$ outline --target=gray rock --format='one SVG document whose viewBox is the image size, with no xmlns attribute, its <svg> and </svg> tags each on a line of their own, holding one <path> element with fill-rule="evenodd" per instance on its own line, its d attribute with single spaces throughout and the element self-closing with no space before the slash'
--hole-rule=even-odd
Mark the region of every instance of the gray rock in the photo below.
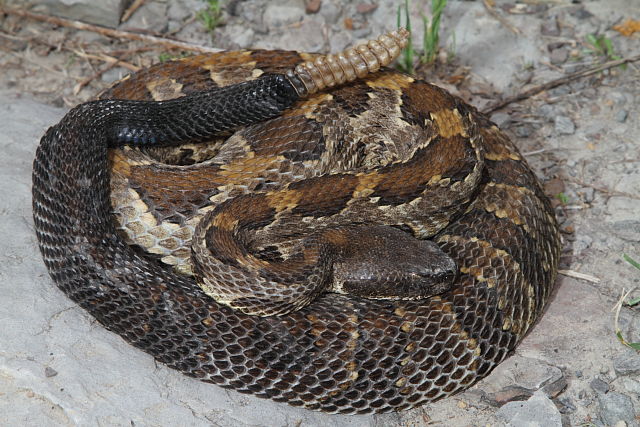
<svg viewBox="0 0 640 427">
<path fill-rule="evenodd" d="M 557 113 L 557 109 L 554 105 L 550 104 L 543 104 L 539 107 L 538 112 L 538 114 L 548 120 L 552 120 L 556 117 Z"/>
<path fill-rule="evenodd" d="M 554 120 L 555 130 L 557 134 L 564 135 L 571 135 L 575 133 L 575 125 L 573 121 L 569 117 L 562 115 L 557 115 Z"/>
<path fill-rule="evenodd" d="M 498 112 L 491 115 L 491 119 L 499 128 L 503 128 L 511 122 L 511 118 L 509 114 L 501 112 Z"/>
<path fill-rule="evenodd" d="M 249 48 L 253 46 L 255 32 L 249 27 L 241 25 L 229 25 L 225 27 L 225 34 L 229 34 L 229 41 L 233 47 L 245 48 Z"/>
<path fill-rule="evenodd" d="M 263 18 L 266 26 L 271 29 L 280 27 L 301 21 L 305 15 L 305 11 L 303 7 L 292 6 L 273 4 L 269 4 L 265 10 Z"/>
<path fill-rule="evenodd" d="M 240 13 L 241 18 L 245 20 L 250 22 L 252 27 L 255 31 L 263 33 L 267 31 L 267 28 L 264 17 L 264 5 L 260 3 L 256 2 L 244 2 L 239 6 L 237 8 Z"/>
<path fill-rule="evenodd" d="M 524 426 L 533 427 L 562 427 L 561 415 L 560 412 L 551 399 L 548 398 L 542 391 L 538 391 L 530 398 L 526 401 L 522 402 L 510 402 L 501 407 L 496 413 L 496 416 L 505 421 L 506 426 L 520 427 Z"/>
<path fill-rule="evenodd" d="M 203 2 L 198 1 L 196 7 L 192 9 L 186 6 L 183 0 L 172 0 L 168 5 L 167 12 L 167 16 L 169 20 L 181 22 L 188 18 L 199 9 L 203 7 Z"/>
<path fill-rule="evenodd" d="M 595 189 L 592 187 L 582 187 L 579 191 L 583 196 L 584 201 L 588 203 L 590 203 L 594 201 L 595 195 Z"/>
<path fill-rule="evenodd" d="M 121 79 L 125 76 L 131 72 L 123 67 L 115 67 L 109 70 L 108 70 L 101 75 L 101 80 L 108 83 L 111 83 Z"/>
<path fill-rule="evenodd" d="M 571 399 L 567 397 L 563 398 L 558 398 L 557 401 L 561 406 L 560 410 L 559 408 L 560 413 L 565 414 L 569 414 L 574 412 L 578 409 L 577 408 Z"/>
<path fill-rule="evenodd" d="M 627 392 L 632 393 L 636 395 L 636 397 L 640 398 L 640 379 L 636 378 L 628 377 L 620 377 L 615 380 L 615 386 L 617 390 Z"/>
<path fill-rule="evenodd" d="M 597 398 L 601 412 L 600 416 L 603 422 L 608 425 L 615 425 L 620 421 L 624 421 L 630 424 L 635 424 L 635 414 L 636 414 L 632 400 L 629 396 L 616 392 L 610 392 L 605 394 L 599 394 Z"/>
<path fill-rule="evenodd" d="M 608 392 L 609 390 L 609 384 L 604 381 L 598 378 L 594 378 L 590 383 L 590 387 L 595 391 L 603 394 Z"/>
<path fill-rule="evenodd" d="M 640 375 L 640 354 L 634 351 L 629 349 L 629 350 L 617 356 L 613 359 L 613 366 L 615 371 L 618 376 L 633 376 Z"/>
<path fill-rule="evenodd" d="M 584 234 L 577 234 L 574 242 L 572 246 L 572 250 L 575 255 L 579 255 L 585 250 L 589 248 L 593 243 L 593 239 L 590 235 Z"/>
<path fill-rule="evenodd" d="M 286 47 L 287 49 L 296 50 L 304 52 L 323 52 L 325 48 L 323 33 L 325 26 L 322 16 L 318 15 L 313 15 L 308 17 L 298 26 L 292 28 L 288 28 L 284 34 L 277 40 L 272 38 L 258 39 L 255 44 L 255 47 L 269 49 Z"/>
<path fill-rule="evenodd" d="M 564 84 L 555 88 L 550 90 L 549 92 L 552 96 L 557 97 L 563 96 L 568 94 L 571 93 L 571 89 L 569 85 Z"/>
<path fill-rule="evenodd" d="M 568 49 L 564 47 L 556 49 L 555 49 L 551 52 L 550 57 L 550 62 L 555 65 L 561 64 L 565 62 L 568 58 L 568 53 L 569 55 Z"/>
<path fill-rule="evenodd" d="M 613 224 L 613 229 L 616 235 L 621 238 L 628 241 L 635 242 L 640 242 L 640 221 L 634 220 L 630 220 L 622 219 L 624 220 L 615 221 Z"/>
<path fill-rule="evenodd" d="M 113 28 L 117 27 L 120 21 L 121 16 L 129 0 L 103 0 L 99 1 L 89 0 L 40 0 L 33 11 L 47 13 L 69 19 L 81 21 Z"/>
<path fill-rule="evenodd" d="M 45 372 L 45 377 L 49 378 L 52 377 L 56 376 L 58 373 L 56 370 L 48 366 L 45 369 L 44 374 Z"/>
<path fill-rule="evenodd" d="M 319 13 L 324 17 L 327 23 L 334 23 L 339 26 L 343 26 L 342 22 L 339 22 L 339 18 L 342 12 L 341 2 L 334 0 L 323 0 Z"/>
<path fill-rule="evenodd" d="M 623 109 L 618 111 L 615 116 L 616 121 L 617 121 L 620 123 L 624 123 L 626 120 L 628 116 L 628 111 Z"/>
<path fill-rule="evenodd" d="M 515 129 L 515 133 L 518 137 L 525 138 L 529 137 L 533 134 L 534 130 L 533 126 L 532 126 L 528 124 L 524 124 L 524 125 L 519 126 Z"/>
</svg>

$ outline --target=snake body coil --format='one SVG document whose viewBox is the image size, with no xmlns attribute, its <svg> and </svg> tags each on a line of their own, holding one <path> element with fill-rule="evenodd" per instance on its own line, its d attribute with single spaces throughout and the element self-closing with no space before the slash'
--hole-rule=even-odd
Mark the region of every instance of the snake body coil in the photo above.
<svg viewBox="0 0 640 427">
<path fill-rule="evenodd" d="M 33 167 L 33 207 L 36 230 L 45 263 L 58 287 L 106 327 L 165 364 L 197 379 L 298 406 L 331 412 L 364 413 L 404 409 L 456 393 L 485 375 L 511 352 L 541 313 L 555 280 L 559 248 L 558 230 L 550 203 L 518 150 L 491 122 L 458 99 L 429 84 L 392 71 L 381 71 L 345 86 L 333 62 L 294 52 L 244 51 L 198 56 L 155 66 L 120 82 L 96 101 L 75 107 L 42 138 Z M 341 277 L 333 292 L 314 295 L 306 306 L 278 316 L 255 316 L 233 309 L 209 297 L 193 280 L 209 270 L 233 282 L 235 271 L 249 271 L 257 277 L 286 283 L 290 275 L 277 266 L 306 263 L 318 255 L 304 238 L 317 232 L 339 249 L 351 239 L 362 242 L 337 251 L 330 276 Z M 334 293 L 349 287 L 354 265 L 359 266 L 358 280 L 375 270 L 359 256 L 365 254 L 396 275 L 395 264 L 419 262 L 426 238 L 442 253 L 448 282 L 433 296 L 402 299 L 372 298 Z M 204 242 L 197 255 L 207 252 L 231 266 L 229 270 L 191 264 L 190 238 Z M 366 64 L 371 73 L 387 61 L 379 45 L 389 41 L 383 38 L 360 51 L 380 56 Z M 270 242 L 293 225 L 299 243 Z M 366 236 L 373 236 L 386 250 L 372 252 Z M 395 256 L 410 246 L 418 248 L 416 256 Z M 301 99 L 325 87 L 332 89 Z"/>
</svg>

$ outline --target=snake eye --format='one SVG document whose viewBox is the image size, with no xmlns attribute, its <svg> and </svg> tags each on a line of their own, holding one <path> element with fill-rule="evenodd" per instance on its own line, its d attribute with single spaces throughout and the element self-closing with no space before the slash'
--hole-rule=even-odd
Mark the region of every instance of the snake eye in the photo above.
<svg viewBox="0 0 640 427">
<path fill-rule="evenodd" d="M 390 32 L 366 43 L 359 45 L 354 48 L 349 48 L 337 54 L 332 54 L 321 56 L 312 61 L 307 61 L 296 66 L 294 70 L 290 70 L 287 74 L 291 81 L 297 80 L 300 84 L 293 83 L 300 96 L 305 96 L 326 88 L 330 88 L 360 78 L 377 71 L 382 67 L 386 66 L 398 57 L 402 49 L 407 45 L 409 38 L 409 32 L 402 27 L 397 30 Z"/>
</svg>

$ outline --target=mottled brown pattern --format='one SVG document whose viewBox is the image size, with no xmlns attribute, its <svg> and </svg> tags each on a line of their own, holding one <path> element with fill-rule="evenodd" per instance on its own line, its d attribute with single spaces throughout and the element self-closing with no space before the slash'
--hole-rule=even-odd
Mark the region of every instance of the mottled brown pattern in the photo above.
<svg viewBox="0 0 640 427">
<path fill-rule="evenodd" d="M 208 145 L 204 163 L 192 165 L 174 150 L 111 149 L 111 201 L 117 220 L 131 218 L 124 228 L 154 227 L 151 234 L 168 245 L 198 239 L 206 244 L 196 251 L 196 257 L 211 256 L 225 262 L 194 264 L 195 277 L 211 274 L 235 285 L 218 302 L 206 295 L 190 275 L 176 274 L 171 266 L 190 265 L 190 246 L 179 248 L 160 263 L 134 249 L 112 227 L 110 218 L 94 227 L 85 201 L 97 199 L 109 190 L 100 158 L 82 151 L 90 143 L 61 138 L 56 127 L 44 137 L 34 164 L 34 216 L 43 255 L 57 285 L 110 329 L 165 364 L 202 380 L 310 409 L 346 413 L 384 412 L 404 409 L 459 392 L 487 374 L 510 353 L 540 315 L 555 280 L 559 249 L 558 231 L 551 207 L 534 175 L 511 142 L 481 114 L 439 88 L 387 70 L 349 86 L 314 95 L 274 120 L 249 126 Z M 303 279 L 321 284 L 324 264 L 334 249 L 348 245 L 349 238 L 339 230 L 355 220 L 359 223 L 388 224 L 435 242 L 456 263 L 458 274 L 453 286 L 440 295 L 414 300 L 380 300 L 330 293 L 313 288 L 286 285 Z M 314 56 L 282 51 L 244 51 L 192 57 L 151 67 L 117 84 L 101 97 L 149 100 L 186 94 L 266 73 L 286 71 Z M 264 317 L 248 315 L 241 311 L 267 302 L 267 313 L 291 310 L 290 297 L 298 301 L 288 314 Z M 86 188 L 88 174 L 104 187 Z M 264 280 L 278 282 L 272 289 L 258 286 Z M 328 240 L 330 246 L 315 245 L 315 238 Z M 248 273 L 234 275 L 229 266 Z M 219 302 L 235 304 L 237 311 Z M 245 287 L 249 293 L 234 293 Z"/>
</svg>

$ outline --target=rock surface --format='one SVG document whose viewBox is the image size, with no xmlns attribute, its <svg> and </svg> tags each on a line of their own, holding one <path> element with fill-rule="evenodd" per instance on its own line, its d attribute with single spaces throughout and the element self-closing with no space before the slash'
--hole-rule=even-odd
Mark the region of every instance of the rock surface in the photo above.
<svg viewBox="0 0 640 427">
<path fill-rule="evenodd" d="M 98 1 L 90 0 L 42 0 L 37 2 L 37 7 L 33 10 L 40 13 L 47 13 L 68 19 L 81 21 L 113 28 L 117 27 L 120 22 L 120 18 L 126 6 L 131 0 L 102 0 Z"/>
<path fill-rule="evenodd" d="M 508 427 L 562 427 L 561 415 L 559 411 L 552 401 L 541 392 L 538 392 L 526 401 L 522 402 L 511 402 L 504 405 L 497 411 L 496 415 L 504 421 Z"/>
</svg>

